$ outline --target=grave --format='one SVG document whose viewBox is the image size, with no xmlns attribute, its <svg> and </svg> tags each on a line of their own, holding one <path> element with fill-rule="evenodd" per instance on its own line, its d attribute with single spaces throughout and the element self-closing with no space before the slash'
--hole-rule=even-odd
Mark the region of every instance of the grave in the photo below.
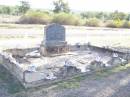
<svg viewBox="0 0 130 97">
<path fill-rule="evenodd" d="M 65 80 L 72 77 L 76 75 L 87 74 L 85 75 L 90 74 L 96 71 L 99 71 L 105 69 L 111 68 L 115 66 L 124 65 L 128 63 L 130 59 L 130 55 L 128 53 L 116 51 L 104 48 L 102 48 L 90 45 L 90 43 L 86 44 L 82 44 L 78 43 L 74 45 L 68 45 L 66 41 L 65 33 L 65 29 L 64 26 L 57 24 L 51 24 L 47 26 L 45 26 L 44 37 L 39 49 L 39 46 L 35 48 L 23 48 L 17 49 L 19 48 L 11 49 L 7 49 L 0 52 L 0 65 L 2 65 L 14 75 L 26 88 L 31 87 L 37 87 L 37 86 L 50 84 L 64 80 Z M 55 56 L 49 56 L 51 55 L 57 55 Z M 68 52 L 69 50 L 69 53 L 65 53 Z"/>
<path fill-rule="evenodd" d="M 65 30 L 64 26 L 63 26 L 59 24 L 54 23 L 46 26 L 45 25 L 44 32 L 44 38 L 41 45 L 40 50 L 41 54 L 45 56 L 46 56 L 54 54 L 58 54 L 65 53 L 68 51 L 67 46 L 67 44 L 65 34 Z"/>
</svg>

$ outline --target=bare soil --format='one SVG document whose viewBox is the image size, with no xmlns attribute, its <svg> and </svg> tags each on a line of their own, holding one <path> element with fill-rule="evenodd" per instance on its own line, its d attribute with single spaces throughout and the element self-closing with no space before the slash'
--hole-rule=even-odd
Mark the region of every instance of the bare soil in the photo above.
<svg viewBox="0 0 130 97">
<path fill-rule="evenodd" d="M 121 67 L 123 66 L 116 68 L 115 68 L 111 70 L 101 71 L 98 72 L 94 74 L 86 76 L 87 75 L 82 76 L 78 76 L 66 81 L 59 82 L 49 86 L 43 86 L 35 88 L 28 89 L 24 89 L 19 86 L 17 80 L 15 85 L 13 81 L 11 75 L 6 78 L 0 78 L 0 97 L 130 97 L 130 68 L 124 69 L 126 67 Z M 11 86 L 7 86 L 11 84 L 8 83 L 12 83 L 13 85 Z M 14 91 L 12 91 L 10 93 L 10 89 Z M 10 81 L 5 81 L 8 80 L 11 79 Z M 6 75 L 7 77 L 7 74 Z"/>
<path fill-rule="evenodd" d="M 116 47 L 130 47 L 129 45 L 130 43 L 130 29 L 120 29 L 104 28 L 82 27 L 66 27 L 66 40 L 68 43 L 69 44 L 73 44 L 80 43 L 82 44 L 90 42 L 93 45 L 101 47 L 103 46 Z M 33 27 L 31 28 L 18 28 L 20 29 L 16 28 L 18 27 L 10 29 L 6 28 L 0 28 L 0 48 L 11 48 L 9 47 L 16 48 L 25 46 L 27 47 L 31 47 L 39 45 L 43 39 L 43 35 L 44 31 L 42 27 L 42 25 L 41 24 L 39 29 L 37 26 L 33 25 Z M 23 25 L 19 25 L 20 27 Z M 26 26 L 25 24 L 24 26 Z"/>
</svg>

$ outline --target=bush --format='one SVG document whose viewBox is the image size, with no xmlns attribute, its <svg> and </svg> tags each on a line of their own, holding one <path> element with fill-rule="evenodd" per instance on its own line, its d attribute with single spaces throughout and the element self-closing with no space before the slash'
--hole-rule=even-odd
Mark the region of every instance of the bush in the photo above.
<svg viewBox="0 0 130 97">
<path fill-rule="evenodd" d="M 83 22 L 81 18 L 78 16 L 67 13 L 62 13 L 64 12 L 56 14 L 55 14 L 52 21 L 53 23 L 57 23 L 65 25 L 82 25 L 83 23 L 81 22 Z"/>
<path fill-rule="evenodd" d="M 38 11 L 30 11 L 28 12 L 23 16 L 19 19 L 19 23 L 24 24 L 47 24 L 51 22 L 52 18 L 49 14 L 50 13 Z"/>
<path fill-rule="evenodd" d="M 117 26 L 112 22 L 114 21 L 107 21 L 105 26 L 108 27 L 115 28 Z"/>
<path fill-rule="evenodd" d="M 119 20 L 113 20 L 111 21 L 107 21 L 106 26 L 106 27 L 117 28 L 121 28 L 123 25 L 123 21 Z"/>
<path fill-rule="evenodd" d="M 91 19 L 87 19 L 85 25 L 87 26 L 91 26 L 95 27 L 100 26 L 100 21 L 96 18 L 89 18 Z"/>
<path fill-rule="evenodd" d="M 130 22 L 128 21 L 124 21 L 122 27 L 123 28 L 130 28 Z"/>
</svg>

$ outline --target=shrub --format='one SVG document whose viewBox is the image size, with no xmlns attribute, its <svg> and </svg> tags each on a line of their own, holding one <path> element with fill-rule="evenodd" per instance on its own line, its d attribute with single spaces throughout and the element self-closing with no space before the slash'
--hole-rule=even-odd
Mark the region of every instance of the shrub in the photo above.
<svg viewBox="0 0 130 97">
<path fill-rule="evenodd" d="M 113 20 L 111 21 L 107 21 L 106 26 L 106 27 L 117 28 L 121 28 L 123 24 L 123 21 L 119 20 Z"/>
<path fill-rule="evenodd" d="M 26 24 L 46 24 L 50 23 L 52 18 L 49 14 L 50 13 L 45 12 L 35 11 L 30 11 L 28 12 L 23 16 L 19 19 L 19 23 Z"/>
<path fill-rule="evenodd" d="M 87 26 L 91 26 L 96 27 L 100 25 L 100 21 L 96 18 L 89 18 L 91 19 L 87 19 L 85 25 Z"/>
<path fill-rule="evenodd" d="M 123 28 L 130 28 L 130 22 L 128 21 L 124 21 L 122 27 Z"/>
<path fill-rule="evenodd" d="M 67 13 L 62 13 L 64 12 L 56 14 L 55 14 L 52 21 L 53 23 L 57 23 L 65 25 L 82 25 L 82 19 L 78 16 Z"/>
<path fill-rule="evenodd" d="M 112 22 L 114 21 L 107 21 L 105 26 L 108 27 L 115 28 L 116 27 L 114 23 Z"/>
</svg>

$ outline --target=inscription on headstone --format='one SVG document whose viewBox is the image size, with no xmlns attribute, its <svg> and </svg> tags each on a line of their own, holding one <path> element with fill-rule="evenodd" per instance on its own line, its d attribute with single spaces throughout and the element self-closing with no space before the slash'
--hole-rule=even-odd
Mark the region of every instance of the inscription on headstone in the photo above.
<svg viewBox="0 0 130 97">
<path fill-rule="evenodd" d="M 65 29 L 62 25 L 56 24 L 53 24 L 46 26 L 44 30 L 45 37 L 44 35 L 45 38 L 45 41 L 65 41 Z"/>
</svg>

